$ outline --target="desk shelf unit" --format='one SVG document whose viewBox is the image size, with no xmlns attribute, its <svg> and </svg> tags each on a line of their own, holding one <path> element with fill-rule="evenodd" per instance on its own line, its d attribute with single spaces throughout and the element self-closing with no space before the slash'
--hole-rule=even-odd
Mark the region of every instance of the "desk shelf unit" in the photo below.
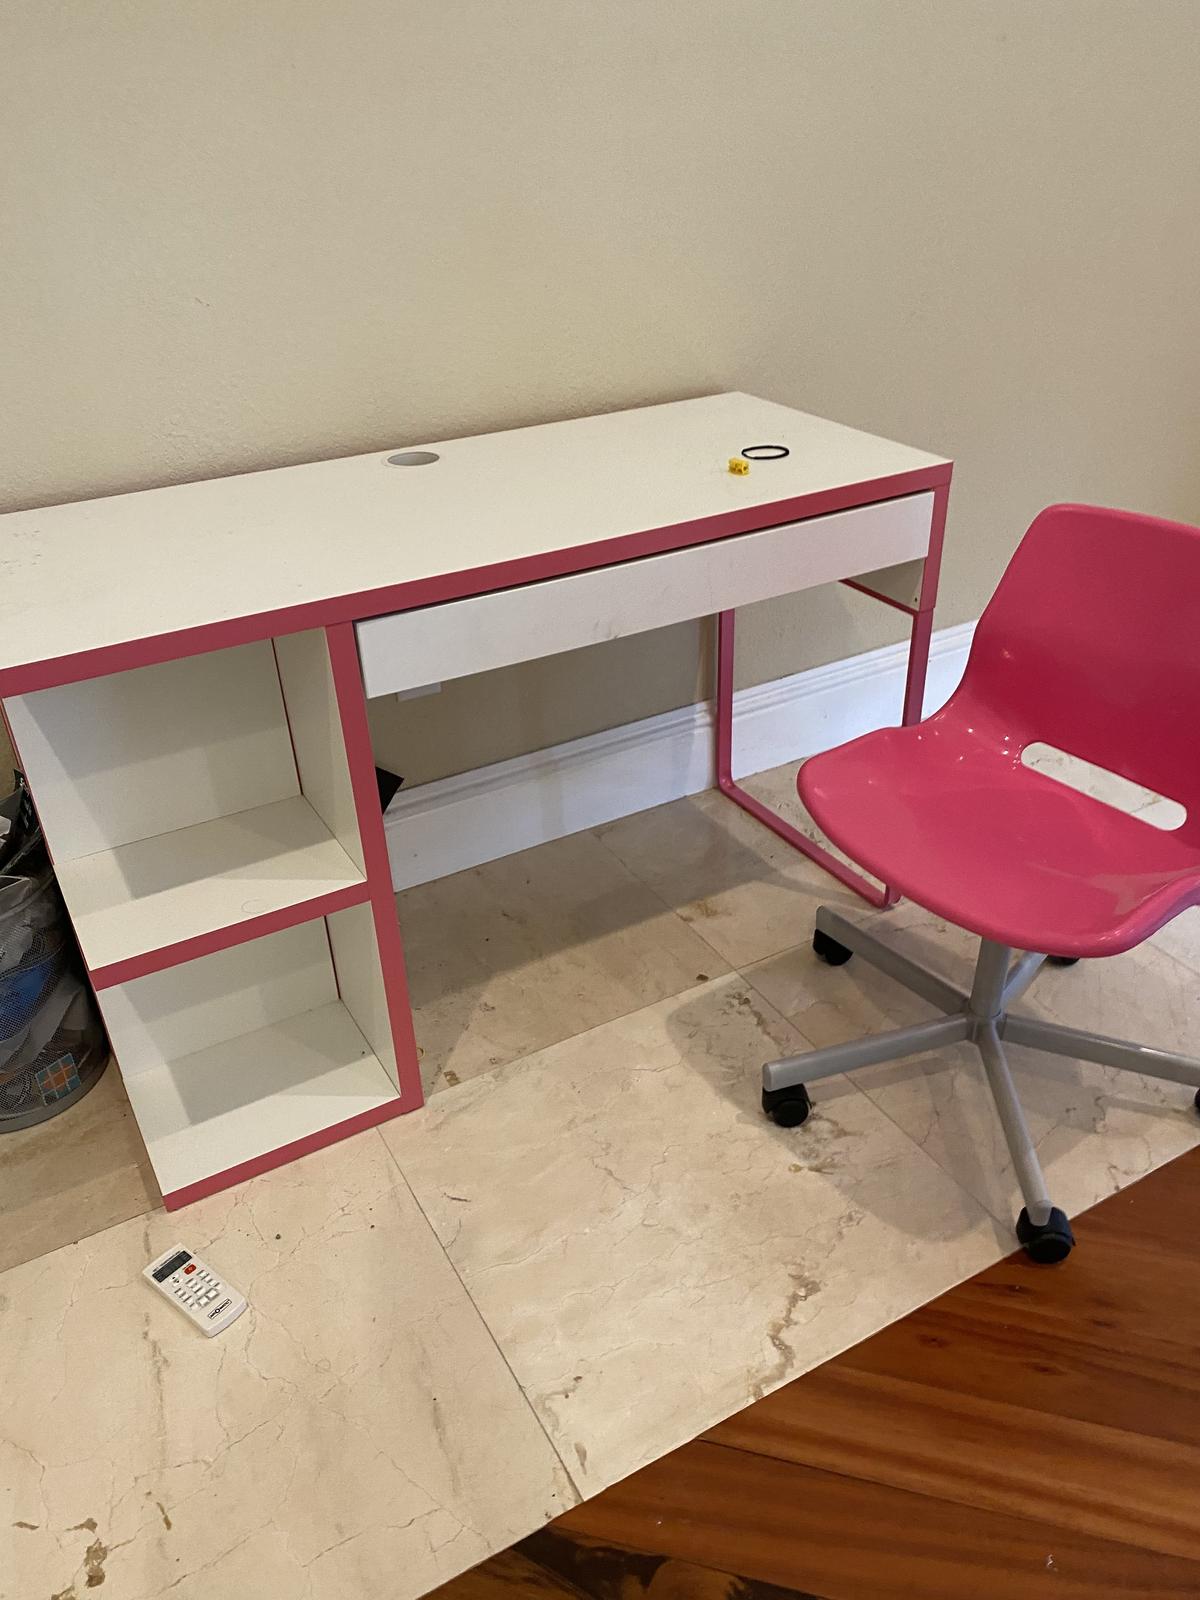
<svg viewBox="0 0 1200 1600">
<path fill-rule="evenodd" d="M 307 630 L 49 687 L 4 702 L 10 730 L 33 792 L 63 894 L 166 1205 L 178 1206 L 419 1104 L 419 1085 L 397 1063 L 414 1059 L 392 894 L 352 631 L 335 628 Z"/>
<path fill-rule="evenodd" d="M 874 905 L 890 903 L 891 890 L 868 880 L 745 791 L 732 776 L 735 609 L 824 584 L 849 583 L 904 613 L 911 635 L 901 719 L 920 718 L 952 464 L 944 458 L 745 394 L 725 394 L 397 449 L 10 513 L 0 520 L 0 695 L 141 1131 L 169 1208 L 187 1203 L 422 1104 L 422 1091 L 365 700 L 702 617 L 717 618 L 713 776 L 723 794 Z M 729 458 L 753 442 L 781 447 L 735 475 Z"/>
</svg>

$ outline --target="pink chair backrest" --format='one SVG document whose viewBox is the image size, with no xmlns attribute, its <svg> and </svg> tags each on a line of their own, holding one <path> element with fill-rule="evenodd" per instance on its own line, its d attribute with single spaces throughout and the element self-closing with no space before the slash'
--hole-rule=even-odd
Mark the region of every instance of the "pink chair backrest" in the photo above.
<svg viewBox="0 0 1200 1600">
<path fill-rule="evenodd" d="M 1128 512 L 1077 505 L 1053 505 L 1041 513 L 1028 529 L 977 627 L 958 712 L 976 704 L 1019 748 L 1041 740 L 1183 803 L 1189 814 L 1181 833 L 1200 838 L 1200 529 Z"/>
</svg>

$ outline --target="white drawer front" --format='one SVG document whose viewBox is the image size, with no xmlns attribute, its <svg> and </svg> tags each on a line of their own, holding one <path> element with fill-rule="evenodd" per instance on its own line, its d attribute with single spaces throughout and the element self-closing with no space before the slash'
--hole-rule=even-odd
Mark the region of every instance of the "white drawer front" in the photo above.
<svg viewBox="0 0 1200 1600">
<path fill-rule="evenodd" d="M 926 492 L 529 585 L 366 620 L 356 627 L 366 695 L 370 697 L 407 690 L 672 624 L 923 557 L 928 547 L 934 496 Z"/>
</svg>

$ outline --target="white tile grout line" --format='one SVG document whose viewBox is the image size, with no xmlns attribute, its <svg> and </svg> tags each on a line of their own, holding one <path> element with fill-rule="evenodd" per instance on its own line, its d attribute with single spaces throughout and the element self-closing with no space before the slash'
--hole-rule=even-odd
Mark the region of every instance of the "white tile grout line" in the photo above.
<svg viewBox="0 0 1200 1600">
<path fill-rule="evenodd" d="M 1135 949 L 1145 949 L 1152 946 L 1152 953 L 1155 958 L 1164 957 L 1176 966 L 1180 968 L 1192 979 L 1200 978 L 1200 967 L 1195 967 L 1185 958 L 1164 947 L 1154 943 L 1155 935 L 1152 936 Z"/>
<path fill-rule="evenodd" d="M 559 1463 L 576 1497 L 576 1504 L 582 1504 L 587 1497 L 581 1490 L 528 1393 L 524 1388 L 487 1320 L 454 1262 L 409 1181 L 398 1159 L 379 1128 L 371 1130 L 378 1134 L 405 1188 L 411 1197 L 448 1265 L 457 1280 L 510 1376 L 518 1392 L 536 1421 L 555 1458 Z M 572 1508 L 565 1505 L 559 1515 Z M 529 1529 L 531 1533 L 544 1523 Z M 495 1068 L 498 1073 L 506 1068 Z"/>
</svg>

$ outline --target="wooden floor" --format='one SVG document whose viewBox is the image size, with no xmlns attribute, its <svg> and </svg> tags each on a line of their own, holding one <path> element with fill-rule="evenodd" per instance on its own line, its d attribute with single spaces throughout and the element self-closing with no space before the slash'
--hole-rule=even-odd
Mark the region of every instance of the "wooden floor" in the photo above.
<svg viewBox="0 0 1200 1600">
<path fill-rule="evenodd" d="M 1061 1268 L 1038 1268 L 1012 1257 L 572 1511 L 513 1549 L 436 1591 L 437 1600 L 639 1600 L 894 1600 L 1024 1600 L 1043 1595 L 1065 1600 L 1200 1596 L 1200 1150 L 1195 1150 L 1076 1219 L 1077 1250 Z"/>
</svg>

